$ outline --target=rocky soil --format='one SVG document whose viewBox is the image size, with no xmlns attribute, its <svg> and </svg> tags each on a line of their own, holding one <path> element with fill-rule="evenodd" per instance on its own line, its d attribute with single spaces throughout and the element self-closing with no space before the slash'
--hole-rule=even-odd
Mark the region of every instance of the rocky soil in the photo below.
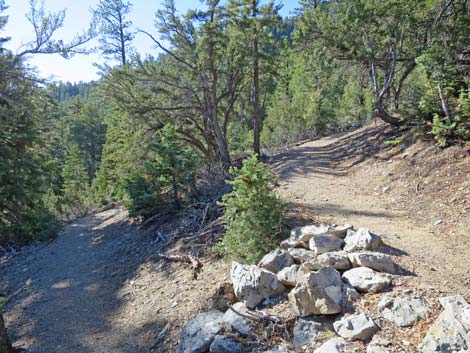
<svg viewBox="0 0 470 353">
<path fill-rule="evenodd" d="M 115 209 L 87 217 L 67 226 L 58 239 L 50 243 L 27 247 L 17 254 L 7 253 L 0 257 L 0 292 L 6 296 L 5 323 L 15 345 L 33 353 L 58 351 L 95 353 L 177 352 L 183 328 L 192 333 L 198 326 L 185 326 L 200 313 L 211 312 L 214 319 L 201 321 L 219 323 L 231 316 L 237 328 L 250 334 L 217 329 L 217 324 L 207 329 L 218 334 L 209 341 L 215 351 L 235 351 L 240 346 L 260 351 L 281 346 L 281 351 L 317 350 L 314 336 L 332 340 L 319 352 L 336 352 L 346 348 L 362 352 L 369 346 L 371 352 L 416 352 L 431 325 L 450 319 L 453 313 L 461 312 L 470 298 L 470 249 L 467 245 L 470 237 L 470 145 L 462 145 L 439 151 L 423 141 L 409 146 L 386 147 L 382 142 L 394 135 L 381 126 L 375 126 L 350 133 L 319 139 L 273 155 L 269 162 L 280 177 L 279 193 L 290 201 L 289 222 L 292 227 L 319 223 L 353 224 L 357 229 L 365 227 L 378 234 L 386 245 L 372 250 L 376 255 L 363 255 L 358 248 L 344 256 L 345 242 L 320 233 L 319 238 L 305 244 L 309 249 L 288 250 L 292 244 L 283 244 L 283 251 L 293 252 L 283 269 L 272 267 L 262 270 L 276 275 L 263 274 L 268 284 L 274 279 L 285 287 L 270 286 L 270 298 L 251 309 L 234 296 L 230 264 L 226 264 L 209 250 L 216 240 L 211 232 L 198 236 L 186 231 L 193 220 L 185 214 L 174 215 L 144 228 L 129 222 L 125 210 Z M 367 332 L 375 332 L 372 342 L 345 342 L 340 334 L 356 322 L 364 324 Z M 319 279 L 311 278 L 306 282 L 314 285 L 295 290 L 301 278 L 299 268 L 317 274 L 323 266 L 338 267 L 327 276 L 330 282 L 318 283 Z M 172 255 L 190 254 L 202 262 L 202 269 L 195 280 L 193 269 L 186 263 L 170 261 L 159 256 L 162 252 Z M 339 291 L 352 294 L 351 283 L 363 291 L 351 307 L 339 299 Z M 393 313 L 413 308 L 413 326 L 402 326 L 410 317 L 393 320 Z M 324 295 L 318 305 L 293 308 L 291 302 L 302 304 L 316 295 Z M 229 305 L 242 314 L 255 315 L 246 327 Z M 360 270 L 358 284 L 348 273 L 348 265 Z M 340 323 L 343 313 L 353 316 L 353 324 Z M 342 313 L 310 314 L 317 311 L 339 311 L 339 305 Z M 370 280 L 371 272 L 383 277 L 380 281 Z M 463 327 L 447 325 L 460 335 Z M 390 288 L 377 290 L 389 281 Z M 463 295 L 450 301 L 441 298 Z M 391 275 L 391 260 L 396 272 Z"/>
</svg>

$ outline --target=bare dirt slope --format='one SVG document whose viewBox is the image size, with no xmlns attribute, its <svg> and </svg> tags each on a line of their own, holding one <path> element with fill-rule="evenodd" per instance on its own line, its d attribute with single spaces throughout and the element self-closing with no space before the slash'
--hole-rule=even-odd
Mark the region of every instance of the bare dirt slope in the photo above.
<svg viewBox="0 0 470 353">
<path fill-rule="evenodd" d="M 300 204 L 307 212 L 318 216 L 332 218 L 337 222 L 349 223 L 357 227 L 366 227 L 383 236 L 387 244 L 397 249 L 398 260 L 403 267 L 416 275 L 406 279 L 423 288 L 433 287 L 445 292 L 470 296 L 470 175 L 470 150 L 468 146 L 460 146 L 439 152 L 431 144 L 422 142 L 406 147 L 387 147 L 383 142 L 394 135 L 383 126 L 372 126 L 351 133 L 341 134 L 309 142 L 271 157 L 271 164 L 281 178 L 280 194 L 295 203 Z"/>
</svg>

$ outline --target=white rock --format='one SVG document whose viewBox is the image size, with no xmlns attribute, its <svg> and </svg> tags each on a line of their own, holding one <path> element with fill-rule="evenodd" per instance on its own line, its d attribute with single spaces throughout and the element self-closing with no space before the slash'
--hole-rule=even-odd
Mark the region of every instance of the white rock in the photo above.
<svg viewBox="0 0 470 353">
<path fill-rule="evenodd" d="M 373 250 L 377 248 L 383 244 L 382 240 L 380 236 L 372 233 L 366 228 L 360 228 L 356 231 L 352 230 L 347 230 L 347 235 L 344 240 L 345 244 L 344 250 L 350 252 L 361 250 Z"/>
<path fill-rule="evenodd" d="M 338 335 L 344 338 L 349 341 L 359 340 L 366 341 L 370 339 L 375 332 L 377 332 L 378 328 L 374 321 L 363 313 L 358 315 L 352 315 L 344 317 L 333 324 L 335 330 Z"/>
<path fill-rule="evenodd" d="M 277 248 L 264 256 L 259 263 L 258 266 L 274 273 L 278 272 L 284 268 L 290 266 L 294 264 L 294 260 L 287 250 Z"/>
<path fill-rule="evenodd" d="M 336 251 L 332 252 L 328 252 L 320 255 L 314 259 L 311 260 L 304 263 L 305 267 L 311 270 L 318 270 L 324 267 L 331 267 L 338 270 L 347 270 L 351 268 L 351 263 L 349 259 L 348 253 L 344 251 Z"/>
<path fill-rule="evenodd" d="M 326 315 L 340 313 L 342 310 L 342 305 L 343 297 L 341 276 L 337 270 L 330 268 L 324 268 L 317 272 L 313 272 L 305 276 L 304 283 L 299 283 L 288 295 L 292 312 L 297 316 L 304 316 L 324 314 Z"/>
<path fill-rule="evenodd" d="M 300 266 L 298 265 L 293 265 L 283 269 L 277 273 L 277 279 L 285 285 L 291 286 L 295 286 L 297 283 L 301 282 L 304 275 L 303 271 L 300 271 Z"/>
<path fill-rule="evenodd" d="M 334 333 L 333 325 L 332 324 L 333 322 L 331 317 L 323 316 L 310 316 L 312 317 L 300 318 L 298 319 L 294 328 L 293 333 L 293 343 L 295 347 L 299 348 L 308 343 L 314 344 L 323 337 L 329 334 Z"/>
<path fill-rule="evenodd" d="M 230 330 L 236 331 L 243 335 L 247 335 L 250 331 L 249 321 L 245 318 L 237 314 L 233 310 L 229 309 L 224 313 L 223 321 L 226 327 Z M 239 302 L 232 305 L 234 309 L 241 313 L 245 313 L 249 311 L 248 310 L 245 304 L 241 302 Z"/>
<path fill-rule="evenodd" d="M 314 353 L 342 353 L 345 346 L 345 342 L 344 339 L 340 338 L 332 338 L 327 341 L 320 346 L 319 348 L 314 351 Z"/>
<path fill-rule="evenodd" d="M 316 255 L 313 251 L 302 248 L 289 248 L 288 251 L 294 260 L 296 262 L 301 264 L 307 261 L 313 260 L 316 256 Z"/>
<path fill-rule="evenodd" d="M 291 238 L 295 238 L 300 240 L 301 242 L 308 243 L 311 237 L 326 234 L 330 231 L 331 225 L 324 223 L 314 223 L 314 224 L 301 227 L 294 228 L 291 232 Z"/>
<path fill-rule="evenodd" d="M 378 273 L 371 269 L 366 267 L 358 267 L 344 272 L 342 278 L 345 283 L 349 284 L 359 291 L 362 292 L 369 292 L 376 293 L 381 291 L 387 288 L 391 285 L 391 281 L 389 277 L 380 273 Z"/>
<path fill-rule="evenodd" d="M 337 251 L 341 250 L 342 244 L 342 240 L 334 235 L 321 235 L 310 238 L 309 244 L 309 248 L 317 255 L 323 254 L 328 252 Z"/>
<path fill-rule="evenodd" d="M 449 353 L 466 353 L 470 352 L 470 306 L 462 296 L 454 296 L 440 299 L 440 304 L 444 307 L 444 311 L 442 312 L 434 323 L 429 329 L 419 348 L 420 353 L 432 353 L 436 352 Z"/>
<path fill-rule="evenodd" d="M 349 253 L 349 259 L 353 267 L 368 267 L 377 271 L 391 273 L 395 273 L 396 271 L 395 265 L 391 256 L 382 253 L 362 251 L 363 252 L 357 252 Z"/>
<path fill-rule="evenodd" d="M 420 299 L 404 298 L 400 298 L 392 299 L 386 296 L 379 302 L 378 307 L 384 317 L 388 320 L 393 322 L 399 326 L 404 327 L 411 326 L 420 319 L 425 319 L 427 316 L 428 310 L 425 304 Z"/>
<path fill-rule="evenodd" d="M 353 226 L 349 224 L 344 224 L 340 225 L 332 224 L 328 232 L 328 234 L 334 235 L 338 237 L 343 238 L 347 235 L 347 231 L 354 228 L 353 227 Z"/>
<path fill-rule="evenodd" d="M 233 261 L 230 274 L 234 290 L 237 297 L 246 304 L 248 308 L 253 308 L 264 300 L 265 298 L 278 295 L 284 292 L 285 288 L 283 284 L 279 282 L 275 274 L 268 271 L 252 265 L 243 265 Z"/>
</svg>

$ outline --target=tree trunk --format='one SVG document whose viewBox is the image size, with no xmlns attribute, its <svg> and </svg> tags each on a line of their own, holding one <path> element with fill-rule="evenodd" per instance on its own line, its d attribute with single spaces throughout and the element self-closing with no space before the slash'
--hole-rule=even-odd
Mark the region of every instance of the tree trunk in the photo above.
<svg viewBox="0 0 470 353">
<path fill-rule="evenodd" d="M 15 352 L 8 337 L 6 329 L 4 325 L 3 317 L 1 311 L 0 314 L 0 353 L 13 353 Z"/>
<path fill-rule="evenodd" d="M 254 153 L 259 157 L 261 156 L 260 149 L 260 136 L 261 124 L 260 120 L 259 97 L 259 69 L 258 46 L 258 41 L 257 37 L 256 28 L 254 26 L 253 37 L 253 83 L 254 87 L 253 108 L 253 116 L 254 138 L 254 145 L 253 143 Z M 253 0 L 252 5 L 252 13 L 254 24 L 256 27 L 257 6 L 257 0 Z"/>
<path fill-rule="evenodd" d="M 438 92 L 441 103 L 442 108 L 446 116 L 446 121 L 447 125 L 451 125 L 452 123 L 452 117 L 449 106 L 447 97 L 446 96 L 442 87 L 442 84 L 440 78 L 438 81 L 437 79 L 437 84 Z"/>
</svg>

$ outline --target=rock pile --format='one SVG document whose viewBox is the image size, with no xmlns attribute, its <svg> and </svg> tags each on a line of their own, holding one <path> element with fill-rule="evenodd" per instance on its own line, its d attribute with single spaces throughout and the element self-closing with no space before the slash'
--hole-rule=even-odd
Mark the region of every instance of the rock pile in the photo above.
<svg viewBox="0 0 470 353">
<path fill-rule="evenodd" d="M 265 255 L 257 266 L 233 262 L 230 275 L 234 291 L 240 302 L 235 304 L 225 313 L 212 311 L 200 314 L 191 320 L 182 330 L 178 353 L 229 352 L 243 352 L 242 345 L 234 339 L 234 334 L 241 337 L 249 335 L 253 322 L 250 318 L 250 311 L 260 305 L 269 303 L 272 297 L 280 298 L 279 303 L 288 301 L 291 316 L 295 317 L 296 323 L 292 333 L 292 351 L 287 345 L 271 352 L 292 352 L 306 344 L 313 348 L 315 353 L 330 352 L 349 352 L 348 347 L 356 341 L 370 342 L 366 352 L 386 351 L 378 339 L 370 341 L 379 328 L 374 319 L 365 313 L 354 311 L 354 302 L 360 297 L 360 293 L 377 293 L 387 290 L 393 283 L 392 276 L 398 269 L 389 255 L 376 251 L 383 243 L 380 236 L 372 233 L 366 228 L 353 229 L 351 225 L 339 225 L 319 223 L 294 229 L 289 238 L 281 242 L 280 247 Z M 419 347 L 421 353 L 442 352 L 470 352 L 470 307 L 462 297 L 440 301 L 445 309 Z M 428 308 L 421 300 L 413 298 L 394 298 L 384 295 L 377 308 L 382 318 L 402 327 L 410 326 L 428 317 Z M 447 337 L 452 333 L 452 338 Z"/>
</svg>

